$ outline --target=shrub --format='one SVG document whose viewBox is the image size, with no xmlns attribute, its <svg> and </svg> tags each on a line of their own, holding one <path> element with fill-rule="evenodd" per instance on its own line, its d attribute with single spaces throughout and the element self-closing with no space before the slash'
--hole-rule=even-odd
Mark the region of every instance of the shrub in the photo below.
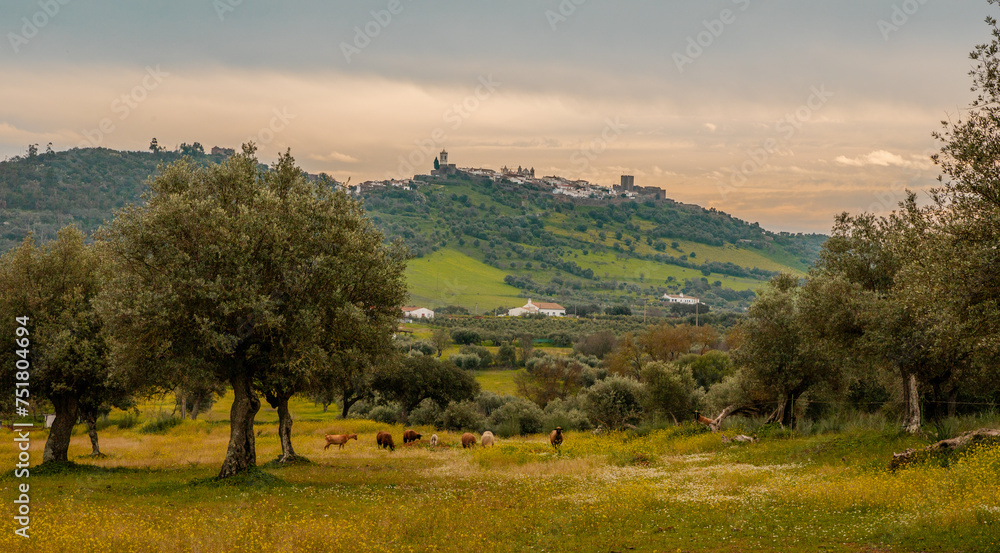
<svg viewBox="0 0 1000 553">
<path fill-rule="evenodd" d="M 513 398 L 493 412 L 487 421 L 487 426 L 495 432 L 498 436 L 505 437 L 530 434 L 541 432 L 543 425 L 544 412 L 535 404 L 522 398 Z"/>
<path fill-rule="evenodd" d="M 645 393 L 644 386 L 639 382 L 631 378 L 617 375 L 613 375 L 598 382 L 586 390 L 585 403 L 587 413 L 593 423 L 612 429 L 619 430 L 630 424 L 634 425 L 640 420 L 643 412 L 642 406 Z"/>
<path fill-rule="evenodd" d="M 594 428 L 587 415 L 584 411 L 577 409 L 569 409 L 571 410 L 555 411 L 544 415 L 542 427 L 543 431 L 550 431 L 559 426 L 565 430 L 571 430 L 584 431 Z"/>
<path fill-rule="evenodd" d="M 513 367 L 516 363 L 516 349 L 509 341 L 502 344 L 498 351 L 496 361 L 497 366 L 508 367 Z"/>
<path fill-rule="evenodd" d="M 501 395 L 486 391 L 481 391 L 474 400 L 480 411 L 488 417 L 496 410 L 502 406 L 515 398 L 509 395 Z"/>
<path fill-rule="evenodd" d="M 646 411 L 662 413 L 676 420 L 683 419 L 696 408 L 694 392 L 697 386 L 692 374 L 691 366 L 670 363 L 654 362 L 646 365 L 642 370 L 641 376 L 646 388 Z"/>
<path fill-rule="evenodd" d="M 555 398 L 563 398 L 575 395 L 582 386 L 581 376 L 584 369 L 590 368 L 575 360 L 564 356 L 545 355 L 531 358 L 526 361 L 526 369 L 520 371 L 514 376 L 518 394 L 543 406 Z"/>
<path fill-rule="evenodd" d="M 693 377 L 699 386 L 707 390 L 713 385 L 721 381 L 727 376 L 733 374 L 734 368 L 727 352 L 712 350 L 701 355 L 693 354 L 684 355 L 678 360 L 678 364 L 690 366 Z"/>
<path fill-rule="evenodd" d="M 171 415 L 163 415 L 161 414 L 155 419 L 148 422 L 138 430 L 139 433 L 148 434 L 154 434 L 163 433 L 183 422 L 180 418 L 174 417 Z"/>
<path fill-rule="evenodd" d="M 585 355 L 592 355 L 595 357 L 602 358 L 613 351 L 618 344 L 618 341 L 610 330 L 603 330 L 583 337 L 574 347 L 575 350 Z"/>
<path fill-rule="evenodd" d="M 413 425 L 432 425 L 437 426 L 442 413 L 441 407 L 431 398 L 427 398 L 422 401 L 415 409 L 411 411 L 408 418 L 408 422 Z"/>
<path fill-rule="evenodd" d="M 478 431 L 485 425 L 485 418 L 480 412 L 475 402 L 469 400 L 459 402 L 451 402 L 443 412 L 441 416 L 441 424 L 444 429 L 459 431 L 462 430 Z"/>
<path fill-rule="evenodd" d="M 387 405 L 380 405 L 373 408 L 367 413 L 367 418 L 385 424 L 393 424 L 399 422 L 401 417 L 401 412 L 398 404 L 389 404 Z"/>
<path fill-rule="evenodd" d="M 580 377 L 582 388 L 589 388 L 599 381 L 604 380 L 608 375 L 608 371 L 606 368 L 598 367 L 587 367 L 582 370 Z"/>
<path fill-rule="evenodd" d="M 570 334 L 563 332 L 555 332 L 548 335 L 548 338 L 552 340 L 553 346 L 558 347 L 571 347 L 573 344 L 573 338 Z"/>
<path fill-rule="evenodd" d="M 355 418 L 368 418 L 368 414 L 375 405 L 369 401 L 361 400 L 351 406 L 348 412 L 348 416 Z"/>
<path fill-rule="evenodd" d="M 422 340 L 412 342 L 412 343 L 408 349 L 411 352 L 415 351 L 419 352 L 424 355 L 431 355 L 435 354 L 437 350 L 433 345 L 428 342 L 423 340 Z"/>
<path fill-rule="evenodd" d="M 455 343 L 468 345 L 473 344 L 478 344 L 481 340 L 480 334 L 474 330 L 465 328 L 462 328 L 451 331 L 451 338 Z"/>
<path fill-rule="evenodd" d="M 461 369 L 466 370 L 475 370 L 480 368 L 481 360 L 479 356 L 474 354 L 464 354 L 460 353 L 458 354 L 454 354 L 449 357 L 449 360 Z"/>
<path fill-rule="evenodd" d="M 585 431 L 594 428 L 584 410 L 583 394 L 579 394 L 566 399 L 555 399 L 545 406 L 545 416 L 543 420 L 543 431 L 549 431 L 557 427 L 569 430 Z"/>
<path fill-rule="evenodd" d="M 138 425 L 140 419 L 137 413 L 124 413 L 121 418 L 117 419 L 114 423 L 118 429 L 130 429 Z"/>
<path fill-rule="evenodd" d="M 484 369 L 494 364 L 494 355 L 485 347 L 477 345 L 463 345 L 460 349 L 460 354 L 472 354 L 478 356 L 480 360 L 479 367 Z"/>
</svg>

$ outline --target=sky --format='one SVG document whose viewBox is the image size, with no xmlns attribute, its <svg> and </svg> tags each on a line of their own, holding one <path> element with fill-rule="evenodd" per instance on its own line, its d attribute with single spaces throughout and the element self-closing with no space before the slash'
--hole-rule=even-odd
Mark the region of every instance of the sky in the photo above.
<svg viewBox="0 0 1000 553">
<path fill-rule="evenodd" d="M 838 212 L 890 211 L 908 190 L 924 191 L 935 185 L 939 172 L 928 157 L 941 146 L 932 135 L 945 120 L 957 118 L 972 99 L 969 51 L 991 38 L 985 18 L 1000 11 L 983 0 L 547 0 L 462 1 L 402 0 L 347 1 L 179 0 L 168 2 L 52 0 L 0 1 L 0 159 L 23 154 L 32 142 L 58 150 L 94 146 L 145 151 L 153 137 L 171 150 L 183 142 L 236 148 L 252 139 L 262 161 L 271 162 L 288 147 L 304 170 L 354 182 L 427 173 L 442 148 L 459 167 L 533 166 L 537 175 L 558 175 L 610 186 L 629 173 L 638 185 L 664 188 L 668 198 L 718 209 L 776 231 L 827 233 Z"/>
</svg>

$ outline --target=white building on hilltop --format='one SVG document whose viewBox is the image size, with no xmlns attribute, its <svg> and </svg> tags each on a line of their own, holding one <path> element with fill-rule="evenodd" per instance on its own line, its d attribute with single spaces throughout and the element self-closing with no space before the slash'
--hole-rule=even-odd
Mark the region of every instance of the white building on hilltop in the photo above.
<svg viewBox="0 0 1000 553">
<path fill-rule="evenodd" d="M 662 299 L 667 301 L 671 303 L 678 303 L 682 304 L 695 305 L 700 303 L 700 299 L 693 297 L 687 297 L 683 293 L 676 295 L 664 294 Z"/>
<path fill-rule="evenodd" d="M 530 314 L 543 314 L 543 315 L 560 317 L 566 314 L 565 308 L 556 303 L 542 302 L 533 303 L 530 299 L 525 306 L 519 308 L 515 308 L 508 311 L 508 316 L 520 316 Z"/>
</svg>

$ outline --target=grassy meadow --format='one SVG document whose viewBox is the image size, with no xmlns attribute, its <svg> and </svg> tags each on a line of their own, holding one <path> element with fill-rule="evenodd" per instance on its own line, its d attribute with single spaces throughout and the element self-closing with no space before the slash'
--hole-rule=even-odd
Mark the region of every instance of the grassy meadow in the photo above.
<svg viewBox="0 0 1000 553">
<path fill-rule="evenodd" d="M 462 450 L 457 432 L 437 432 L 442 442 L 434 449 L 427 443 L 433 428 L 421 428 L 423 441 L 403 447 L 402 428 L 364 420 L 341 420 L 306 401 L 294 401 L 294 446 L 312 463 L 281 467 L 266 464 L 280 453 L 273 409 L 262 408 L 257 425 L 257 454 L 262 473 L 237 485 L 212 482 L 226 452 L 228 397 L 199 419 L 148 433 L 147 425 L 165 405 L 147 404 L 139 422 L 115 412 L 100 433 L 105 458 L 89 458 L 89 441 L 83 427 L 78 427 L 69 452 L 77 467 L 31 472 L 31 541 L 5 531 L 0 540 L 3 551 L 221 552 L 226 551 L 610 551 L 814 552 L 933 551 L 991 552 L 1000 550 L 1000 447 L 972 450 L 943 463 L 927 463 L 892 473 L 885 468 L 891 453 L 929 441 L 904 435 L 878 421 L 855 421 L 834 432 L 805 436 L 779 432 L 754 444 L 731 444 L 692 425 L 630 433 L 567 433 L 562 449 L 556 453 L 543 435 L 499 439 L 495 448 Z M 344 449 L 323 450 L 325 433 L 357 432 Z M 394 452 L 377 449 L 374 435 L 385 428 L 393 433 L 397 446 Z M 32 462 L 39 462 L 46 432 L 33 433 Z M 13 498 L 16 481 L 8 471 L 0 481 L 4 497 Z M 15 458 L 14 442 L 0 443 L 0 457 Z M 0 515 L 10 521 L 14 507 L 8 499 L 0 509 Z M 727 436 L 746 429 L 737 418 Z M 963 421 L 970 428 L 982 421 Z"/>
</svg>

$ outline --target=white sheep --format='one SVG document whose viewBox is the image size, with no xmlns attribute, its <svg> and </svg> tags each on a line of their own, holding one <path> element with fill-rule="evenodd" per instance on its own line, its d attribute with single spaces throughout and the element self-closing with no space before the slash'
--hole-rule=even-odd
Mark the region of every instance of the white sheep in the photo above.
<svg viewBox="0 0 1000 553">
<path fill-rule="evenodd" d="M 438 436 L 435 434 L 433 434 L 430 439 L 430 444 L 432 447 L 436 447 L 438 443 Z"/>
<path fill-rule="evenodd" d="M 480 442 L 483 447 L 489 446 L 492 447 L 495 442 L 495 438 L 494 434 L 490 431 L 485 431 L 482 436 Z"/>
</svg>

